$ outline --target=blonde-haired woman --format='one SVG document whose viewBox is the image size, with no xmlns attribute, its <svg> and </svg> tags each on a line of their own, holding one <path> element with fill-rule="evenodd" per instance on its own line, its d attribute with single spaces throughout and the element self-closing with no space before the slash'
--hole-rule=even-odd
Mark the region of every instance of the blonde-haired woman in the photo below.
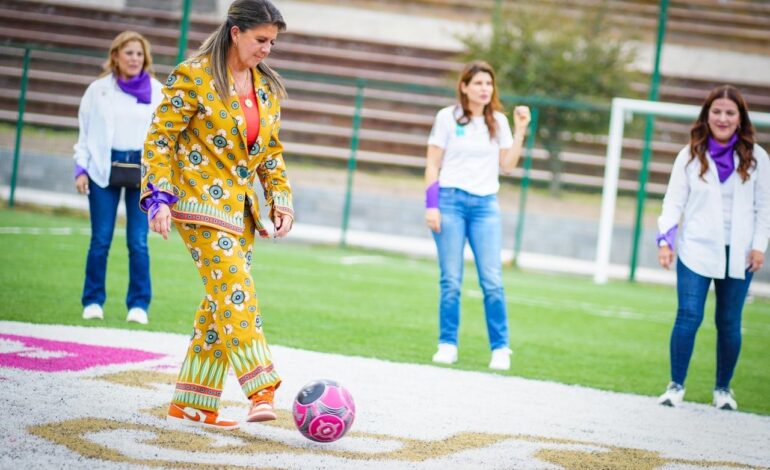
<svg viewBox="0 0 770 470">
<path fill-rule="evenodd" d="M 500 170 L 508 172 L 516 167 L 522 152 L 523 141 L 530 118 L 529 108 L 520 105 L 513 111 L 514 130 L 513 134 L 498 97 L 494 71 L 490 65 L 482 61 L 475 61 L 466 65 L 460 75 L 457 86 L 458 103 L 438 111 L 429 139 L 425 174 L 426 192 L 426 223 L 431 230 L 437 246 L 440 269 L 439 343 L 432 361 L 450 365 L 458 360 L 458 333 L 460 317 L 460 298 L 464 266 L 463 251 L 467 239 L 473 252 L 484 297 L 484 307 L 491 352 L 490 369 L 509 370 L 510 356 L 507 316 L 502 278 L 501 253 L 501 219 L 497 196 Z"/>
<path fill-rule="evenodd" d="M 277 418 L 273 409 L 273 393 L 281 383 L 263 332 L 263 323 L 250 270 L 256 232 L 262 237 L 270 236 L 260 219 L 255 182 L 261 184 L 274 228 L 273 237 L 283 237 L 290 231 L 293 221 L 291 194 L 278 135 L 280 124 L 280 100 L 286 93 L 280 77 L 263 62 L 285 24 L 279 11 L 268 0 L 236 0 L 229 8 L 226 20 L 204 43 L 196 56 L 180 64 L 171 74 L 163 90 L 164 95 L 146 139 L 143 172 L 141 206 L 147 211 L 151 229 L 166 238 L 173 221 L 201 276 L 206 293 L 193 319 L 192 336 L 168 412 L 168 420 L 223 429 L 238 428 L 238 422 L 220 417 L 218 411 L 224 380 L 232 367 L 245 394 L 252 402 L 246 421 L 265 421 Z"/>
<path fill-rule="evenodd" d="M 88 195 L 92 233 L 86 264 L 86 270 L 82 299 L 83 319 L 104 319 L 103 305 L 106 299 L 105 281 L 108 254 L 114 231 L 118 206 L 123 191 L 125 201 L 126 221 L 126 238 L 129 255 L 129 282 L 126 304 L 128 311 L 126 320 L 143 324 L 148 322 L 147 314 L 151 298 L 151 285 L 147 242 L 148 224 L 139 206 L 140 159 L 145 136 L 151 121 L 153 112 L 161 99 L 161 84 L 152 77 L 152 61 L 149 42 L 141 35 L 132 31 L 124 31 L 116 36 L 110 48 L 102 76 L 90 84 L 82 98 L 79 110 L 79 137 L 75 147 L 75 186 L 79 193 Z"/>
</svg>

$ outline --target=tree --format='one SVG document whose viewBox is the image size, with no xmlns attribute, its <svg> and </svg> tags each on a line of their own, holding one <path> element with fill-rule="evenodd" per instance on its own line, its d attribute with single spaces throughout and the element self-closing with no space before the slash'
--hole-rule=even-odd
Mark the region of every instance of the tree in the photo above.
<svg viewBox="0 0 770 470">
<path fill-rule="evenodd" d="M 632 96 L 630 85 L 638 75 L 630 67 L 635 60 L 637 52 L 626 40 L 610 29 L 605 5 L 591 11 L 581 10 L 576 17 L 569 17 L 554 9 L 515 2 L 515 6 L 495 11 L 491 34 L 485 35 L 478 34 L 460 37 L 467 50 L 461 55 L 464 60 L 485 60 L 496 69 L 498 85 L 502 93 L 529 97 L 528 103 L 533 105 L 551 100 L 606 104 L 613 96 Z M 554 194 L 558 194 L 561 188 L 560 178 L 562 168 L 560 154 L 563 148 L 563 131 L 595 133 L 607 131 L 608 115 L 595 109 L 552 105 L 539 106 L 538 136 L 549 154 L 549 167 L 553 175 L 550 187 Z"/>
</svg>

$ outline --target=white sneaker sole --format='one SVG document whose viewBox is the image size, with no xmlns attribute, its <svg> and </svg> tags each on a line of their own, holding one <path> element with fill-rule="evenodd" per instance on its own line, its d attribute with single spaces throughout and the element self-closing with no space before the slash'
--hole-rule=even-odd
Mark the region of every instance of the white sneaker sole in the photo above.
<svg viewBox="0 0 770 470">
<path fill-rule="evenodd" d="M 125 321 L 139 324 L 144 325 L 148 324 L 148 318 L 146 314 L 143 315 L 139 314 L 128 314 Z"/>
<path fill-rule="evenodd" d="M 203 427 L 213 429 L 220 429 L 227 430 L 238 429 L 240 425 L 236 424 L 232 426 L 226 426 L 210 424 L 201 421 L 197 421 L 192 419 L 182 418 L 178 418 L 173 416 L 167 415 L 166 420 L 170 422 L 181 423 L 190 426 Z"/>
<path fill-rule="evenodd" d="M 718 409 L 724 410 L 733 411 L 737 410 L 737 406 L 735 407 L 728 403 L 725 403 L 720 406 L 719 407 L 716 403 L 712 403 L 713 407 L 714 406 Z"/>
<path fill-rule="evenodd" d="M 455 364 L 457 361 L 457 359 L 455 359 L 433 358 L 432 361 L 433 363 L 449 365 Z"/>
</svg>

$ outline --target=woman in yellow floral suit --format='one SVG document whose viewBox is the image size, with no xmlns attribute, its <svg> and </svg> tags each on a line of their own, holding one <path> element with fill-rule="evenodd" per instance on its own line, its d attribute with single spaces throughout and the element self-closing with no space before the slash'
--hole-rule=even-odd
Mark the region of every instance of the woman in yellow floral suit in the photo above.
<svg viewBox="0 0 770 470">
<path fill-rule="evenodd" d="M 144 148 L 141 206 L 147 212 L 151 229 L 166 238 L 173 220 L 199 271 L 207 293 L 195 315 L 192 337 L 168 412 L 168 419 L 223 429 L 238 428 L 238 422 L 224 419 L 218 414 L 221 393 L 229 368 L 233 368 L 243 390 L 252 403 L 246 421 L 274 420 L 273 393 L 280 383 L 262 328 L 262 322 L 250 269 L 255 232 L 264 238 L 270 236 L 260 220 L 256 178 L 261 183 L 274 227 L 273 237 L 284 237 L 294 224 L 290 190 L 279 140 L 280 112 L 279 99 L 286 95 L 280 77 L 262 61 L 269 55 L 277 35 L 286 28 L 281 13 L 267 0 L 236 0 L 229 8 L 227 19 L 204 43 L 194 57 L 182 63 L 171 73 L 163 90 L 164 98 L 156 111 Z"/>
</svg>

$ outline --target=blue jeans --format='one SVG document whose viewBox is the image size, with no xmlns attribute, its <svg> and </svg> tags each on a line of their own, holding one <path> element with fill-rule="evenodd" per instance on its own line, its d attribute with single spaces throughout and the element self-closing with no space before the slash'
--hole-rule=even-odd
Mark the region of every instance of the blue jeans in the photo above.
<svg viewBox="0 0 770 470">
<path fill-rule="evenodd" d="M 456 188 L 440 188 L 439 208 L 441 213 L 441 233 L 432 232 L 437 246 L 441 274 L 440 275 L 439 342 L 456 345 L 458 341 L 458 332 L 460 317 L 460 301 L 464 264 L 463 253 L 466 240 L 468 240 L 475 259 L 479 281 L 484 297 L 484 305 L 487 328 L 491 349 L 508 347 L 508 327 L 505 296 L 502 281 L 501 251 L 502 235 L 500 211 L 496 195 L 476 196 Z"/>
<path fill-rule="evenodd" d="M 151 283 L 147 242 L 148 226 L 146 214 L 142 212 L 139 206 L 140 189 L 136 188 L 99 187 L 93 181 L 89 181 L 89 200 L 91 227 L 91 237 L 86 266 L 86 272 L 82 298 L 82 306 L 93 304 L 103 305 L 106 298 L 105 283 L 108 255 L 114 232 L 121 189 L 125 189 L 125 203 L 127 223 L 126 232 L 129 260 L 129 284 L 126 299 L 127 309 L 137 307 L 148 310 L 151 298 Z"/>
<path fill-rule="evenodd" d="M 677 265 L 677 284 L 678 310 L 670 341 L 671 381 L 684 385 L 697 331 L 704 317 L 704 309 L 707 295 L 712 279 L 695 273 L 678 260 Z M 742 341 L 741 329 L 742 311 L 753 273 L 746 271 L 744 280 L 727 277 L 723 279 L 714 279 L 716 300 L 715 322 L 717 330 L 716 377 L 716 389 L 728 390 L 737 363 Z M 729 246 L 727 252 L 729 260 Z"/>
</svg>

